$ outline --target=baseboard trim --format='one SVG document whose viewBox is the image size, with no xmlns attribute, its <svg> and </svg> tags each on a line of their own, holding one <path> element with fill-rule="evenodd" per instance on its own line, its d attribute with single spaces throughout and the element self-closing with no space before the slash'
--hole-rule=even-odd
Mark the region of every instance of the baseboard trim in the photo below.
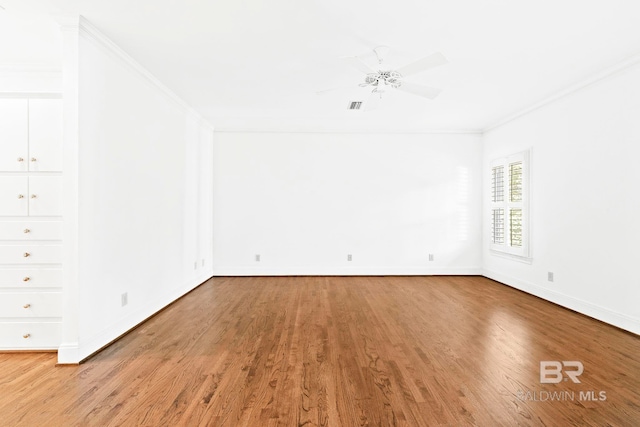
<svg viewBox="0 0 640 427">
<path fill-rule="evenodd" d="M 75 365 L 79 363 L 79 346 L 78 342 L 69 342 L 65 343 L 62 343 L 58 349 L 58 365 Z"/>
<path fill-rule="evenodd" d="M 307 268 L 303 267 L 297 268 L 286 267 L 272 268 L 247 268 L 225 267 L 214 267 L 213 272 L 213 277 L 222 277 L 226 276 L 235 277 L 258 276 L 418 276 L 441 275 L 482 275 L 483 270 L 478 267 L 427 268 L 423 267 L 413 267 L 409 268 L 395 267 L 363 267 L 337 268 Z"/>
<path fill-rule="evenodd" d="M 632 317 L 580 299 L 547 289 L 532 283 L 518 279 L 493 271 L 485 269 L 482 274 L 483 276 L 535 296 L 603 322 L 619 328 L 640 336 L 640 319 Z"/>
</svg>

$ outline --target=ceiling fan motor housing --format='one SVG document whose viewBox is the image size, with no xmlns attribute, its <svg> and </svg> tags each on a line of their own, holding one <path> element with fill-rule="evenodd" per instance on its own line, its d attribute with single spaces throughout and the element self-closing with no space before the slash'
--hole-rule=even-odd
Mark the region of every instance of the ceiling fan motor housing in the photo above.
<svg viewBox="0 0 640 427">
<path fill-rule="evenodd" d="M 400 87 L 401 83 L 402 76 L 399 72 L 395 71 L 378 71 L 377 73 L 373 73 L 369 74 L 365 77 L 365 84 L 372 86 L 380 86 L 381 82 L 394 88 Z"/>
</svg>

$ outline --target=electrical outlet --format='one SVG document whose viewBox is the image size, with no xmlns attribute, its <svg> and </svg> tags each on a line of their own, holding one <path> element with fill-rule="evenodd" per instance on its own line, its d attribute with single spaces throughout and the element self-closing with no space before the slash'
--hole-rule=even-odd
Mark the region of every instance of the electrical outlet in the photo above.
<svg viewBox="0 0 640 427">
<path fill-rule="evenodd" d="M 347 257 L 347 261 L 352 261 L 352 254 L 348 254 Z"/>
<path fill-rule="evenodd" d="M 430 261 L 434 261 L 434 254 L 428 254 L 428 260 Z"/>
<path fill-rule="evenodd" d="M 126 293 L 121 294 L 121 306 L 123 307 L 127 305 L 128 303 L 128 293 L 124 292 Z"/>
<path fill-rule="evenodd" d="M 554 273 L 552 272 L 548 272 L 548 281 L 550 282 L 554 282 Z"/>
<path fill-rule="evenodd" d="M 260 262 L 261 258 L 260 254 L 256 254 L 255 256 L 255 260 L 256 262 Z"/>
</svg>

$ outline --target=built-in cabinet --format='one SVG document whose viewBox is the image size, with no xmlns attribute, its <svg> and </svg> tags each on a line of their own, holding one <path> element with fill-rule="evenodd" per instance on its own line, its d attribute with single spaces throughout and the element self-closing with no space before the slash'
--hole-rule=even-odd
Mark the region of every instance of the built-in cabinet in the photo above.
<svg viewBox="0 0 640 427">
<path fill-rule="evenodd" d="M 62 308 L 62 101 L 59 97 L 41 94 L 40 96 L 17 98 L 0 98 L 0 350 L 37 350 L 57 349 L 60 344 Z"/>
</svg>

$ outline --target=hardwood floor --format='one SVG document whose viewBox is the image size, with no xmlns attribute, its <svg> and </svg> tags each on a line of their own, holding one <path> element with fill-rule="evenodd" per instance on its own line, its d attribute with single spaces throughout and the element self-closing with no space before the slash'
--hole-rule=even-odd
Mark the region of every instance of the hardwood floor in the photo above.
<svg viewBox="0 0 640 427">
<path fill-rule="evenodd" d="M 484 278 L 470 277 L 272 277 L 268 278 L 218 278 L 210 280 L 80 366 L 55 366 L 55 354 L 0 354 L 0 426 L 416 426 L 463 425 L 640 426 L 640 338 Z M 540 383 L 540 361 L 580 361 L 585 367 L 580 382 Z"/>
</svg>

